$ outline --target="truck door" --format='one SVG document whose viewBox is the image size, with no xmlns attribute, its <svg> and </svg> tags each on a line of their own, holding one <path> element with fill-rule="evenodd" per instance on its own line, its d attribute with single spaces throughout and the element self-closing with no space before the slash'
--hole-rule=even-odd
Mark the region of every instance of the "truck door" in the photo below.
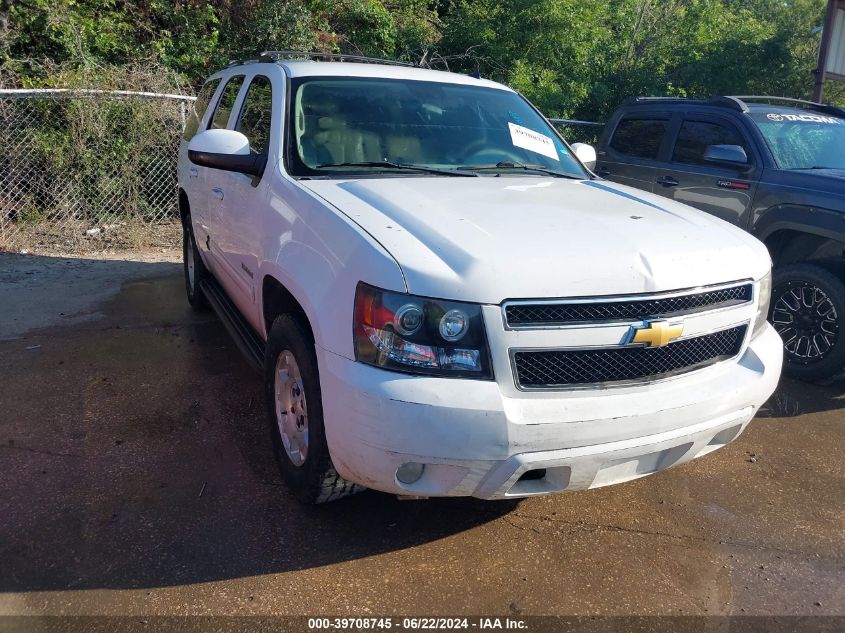
<svg viewBox="0 0 845 633">
<path fill-rule="evenodd" d="M 201 181 L 204 188 L 207 201 L 207 210 L 204 220 L 210 268 L 214 272 L 217 279 L 226 288 L 227 284 L 225 278 L 226 272 L 222 264 L 221 241 L 225 240 L 225 226 L 221 226 L 221 218 L 224 212 L 223 207 L 225 203 L 222 185 L 227 178 L 228 172 L 206 167 Z M 233 116 L 233 111 L 245 77 L 241 74 L 232 76 L 224 85 L 220 97 L 207 125 L 207 129 L 225 129 L 229 125 L 229 121 Z"/>
<path fill-rule="evenodd" d="M 673 145 L 669 161 L 655 170 L 654 192 L 705 211 L 744 228 L 749 228 L 751 206 L 759 179 L 761 159 L 756 153 L 753 145 L 736 124 L 726 117 L 686 114 L 680 126 Z M 707 148 L 715 145 L 730 145 L 743 147 L 747 158 L 746 164 L 717 162 L 704 158 Z"/>
<path fill-rule="evenodd" d="M 223 195 L 220 207 L 218 248 L 224 273 L 219 280 L 225 285 L 229 295 L 256 329 L 260 329 L 260 320 L 257 312 L 256 289 L 261 282 L 259 274 L 259 258 L 265 238 L 261 221 L 268 196 L 267 176 L 255 176 L 234 172 L 224 172 L 217 184 Z M 277 98 L 277 109 L 273 108 L 274 91 L 270 78 L 259 73 L 249 80 L 245 95 L 230 122 L 230 127 L 246 136 L 250 144 L 250 152 L 265 159 L 264 175 L 271 172 L 278 167 L 269 157 L 273 129 L 273 112 L 282 112 L 281 93 Z"/>
<path fill-rule="evenodd" d="M 622 117 L 612 132 L 607 145 L 599 149 L 596 171 L 597 175 L 616 182 L 648 191 L 653 190 L 656 173 L 667 136 L 670 127 L 671 115 L 667 113 L 639 111 Z"/>
<path fill-rule="evenodd" d="M 208 168 L 194 164 L 188 158 L 188 145 L 192 138 L 200 131 L 206 112 L 221 82 L 221 78 L 215 78 L 206 82 L 195 101 L 189 104 L 183 136 L 183 141 L 180 145 L 179 180 L 183 187 L 187 196 L 191 211 L 192 227 L 198 247 L 203 253 L 207 252 L 206 241 L 208 234 L 208 192 L 205 181 Z"/>
</svg>

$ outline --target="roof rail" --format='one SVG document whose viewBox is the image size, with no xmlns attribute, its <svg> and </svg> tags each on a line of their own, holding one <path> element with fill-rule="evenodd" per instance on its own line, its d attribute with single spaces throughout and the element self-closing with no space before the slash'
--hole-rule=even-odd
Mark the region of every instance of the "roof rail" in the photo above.
<svg viewBox="0 0 845 633">
<path fill-rule="evenodd" d="M 661 103 L 684 103 L 694 105 L 713 105 L 727 107 L 744 113 L 748 110 L 746 106 L 736 98 L 717 96 L 703 99 L 699 98 L 673 97 L 634 97 L 626 99 L 622 105 L 648 104 Z"/>
<path fill-rule="evenodd" d="M 761 103 L 775 105 L 779 104 L 788 106 L 797 107 L 840 116 L 845 116 L 845 109 L 830 105 L 798 99 L 773 96 L 738 96 L 730 98 L 743 102 L 750 103 Z"/>
<path fill-rule="evenodd" d="M 329 53 L 308 51 L 290 50 L 281 50 L 277 51 L 263 51 L 260 55 L 258 61 L 267 61 L 274 62 L 292 59 L 306 59 L 316 61 L 330 61 L 363 63 L 379 64 L 410 67 L 420 67 L 412 63 L 362 56 L 337 53 Z"/>
<path fill-rule="evenodd" d="M 651 104 L 656 103 L 685 103 L 693 105 L 708 105 L 725 107 L 745 113 L 749 111 L 748 104 L 761 103 L 765 104 L 791 106 L 838 116 L 845 117 L 845 109 L 839 107 L 792 98 L 769 96 L 715 96 L 705 99 L 674 97 L 634 97 L 624 100 L 623 105 Z"/>
</svg>

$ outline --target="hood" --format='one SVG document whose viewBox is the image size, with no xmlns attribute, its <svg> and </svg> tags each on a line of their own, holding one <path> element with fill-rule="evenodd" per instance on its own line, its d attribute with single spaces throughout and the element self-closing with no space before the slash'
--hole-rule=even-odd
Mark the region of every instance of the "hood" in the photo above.
<svg viewBox="0 0 845 633">
<path fill-rule="evenodd" d="M 345 180 L 311 180 L 299 182 L 355 221 L 390 252 L 401 267 L 409 292 L 419 295 L 492 304 L 508 299 L 589 296 L 673 290 L 763 276 L 770 265 L 764 245 L 734 226 L 671 200 L 605 181 L 579 181 L 555 178 L 501 176 L 472 178 L 404 177 Z"/>
<path fill-rule="evenodd" d="M 845 200 L 845 170 L 839 169 L 817 169 L 813 170 L 775 170 L 770 180 L 776 184 L 783 184 L 813 191 L 822 192 L 834 195 L 841 200 Z"/>
<path fill-rule="evenodd" d="M 807 175 L 812 176 L 831 179 L 841 180 L 845 180 L 845 169 L 834 169 L 819 169 L 810 171 Z"/>
</svg>

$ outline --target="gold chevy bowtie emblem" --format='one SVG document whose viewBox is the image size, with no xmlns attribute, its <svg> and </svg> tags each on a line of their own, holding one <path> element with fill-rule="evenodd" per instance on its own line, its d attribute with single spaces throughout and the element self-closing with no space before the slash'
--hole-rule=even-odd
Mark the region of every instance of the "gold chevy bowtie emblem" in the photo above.
<svg viewBox="0 0 845 633">
<path fill-rule="evenodd" d="M 683 331 L 683 324 L 669 324 L 665 321 L 653 321 L 642 327 L 635 327 L 633 330 L 633 337 L 630 342 L 636 344 L 642 344 L 648 347 L 661 347 L 668 344 L 682 335 Z"/>
</svg>

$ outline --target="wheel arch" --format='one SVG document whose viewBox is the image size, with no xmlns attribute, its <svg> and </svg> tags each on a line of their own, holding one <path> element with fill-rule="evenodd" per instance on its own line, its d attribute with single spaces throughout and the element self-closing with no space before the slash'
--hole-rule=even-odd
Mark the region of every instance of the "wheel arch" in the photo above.
<svg viewBox="0 0 845 633">
<path fill-rule="evenodd" d="M 763 241 L 769 251 L 774 265 L 779 266 L 796 263 L 824 260 L 830 261 L 842 258 L 845 251 L 845 236 L 830 235 L 829 233 L 813 231 L 801 226 L 784 226 L 770 232 Z"/>
<path fill-rule="evenodd" d="M 297 319 L 303 326 L 311 337 L 312 342 L 315 340 L 313 326 L 304 307 L 284 285 L 274 277 L 266 274 L 262 279 L 261 290 L 262 322 L 265 337 L 268 336 L 274 320 L 280 315 L 289 314 Z"/>
<path fill-rule="evenodd" d="M 184 224 L 186 220 L 190 213 L 190 205 L 187 194 L 184 189 L 180 187 L 178 190 L 178 208 L 180 217 L 180 221 Z"/>
<path fill-rule="evenodd" d="M 783 205 L 768 209 L 758 215 L 758 219 L 753 229 L 753 234 L 767 246 L 775 266 L 808 261 L 841 259 L 845 253 L 845 216 L 842 212 L 806 206 Z"/>
</svg>

